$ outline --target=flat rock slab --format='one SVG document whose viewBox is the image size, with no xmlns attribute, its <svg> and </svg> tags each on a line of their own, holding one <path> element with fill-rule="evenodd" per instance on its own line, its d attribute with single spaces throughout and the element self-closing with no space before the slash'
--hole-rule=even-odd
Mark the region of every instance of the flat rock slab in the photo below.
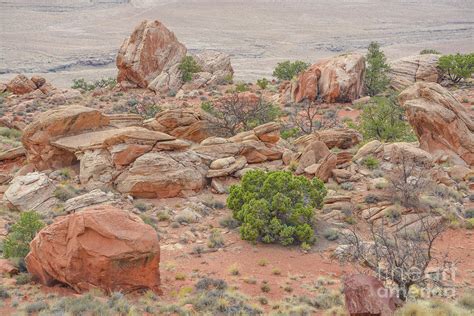
<svg viewBox="0 0 474 316">
<path fill-rule="evenodd" d="M 175 138 L 164 133 L 153 131 L 139 127 L 123 127 L 125 128 L 112 129 L 92 132 L 71 136 L 60 138 L 50 143 L 54 146 L 73 152 L 81 151 L 89 149 L 103 148 L 120 143 L 132 143 L 153 145 L 161 141 L 165 141 L 174 140 Z"/>
</svg>

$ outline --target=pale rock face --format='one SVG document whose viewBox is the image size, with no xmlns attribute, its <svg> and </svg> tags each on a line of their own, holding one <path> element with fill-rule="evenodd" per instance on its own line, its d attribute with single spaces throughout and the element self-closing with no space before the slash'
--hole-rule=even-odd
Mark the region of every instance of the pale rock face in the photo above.
<svg viewBox="0 0 474 316">
<path fill-rule="evenodd" d="M 51 211 L 58 202 L 58 201 L 54 196 L 54 192 L 56 187 L 50 179 L 44 173 L 33 172 L 25 175 L 16 177 L 12 180 L 11 184 L 5 192 L 3 198 L 7 205 L 21 211 L 27 211 L 34 210 L 41 213 Z"/>
<path fill-rule="evenodd" d="M 440 55 L 432 54 L 425 54 L 423 55 L 418 55 L 406 57 L 394 61 L 390 64 L 391 70 L 390 68 L 391 85 L 394 89 L 400 91 L 413 84 L 420 81 L 431 82 L 438 82 L 440 78 L 440 74 L 437 66 Z"/>
<path fill-rule="evenodd" d="M 450 155 L 454 163 L 472 165 L 474 164 L 474 121 L 467 111 L 448 90 L 435 83 L 419 82 L 406 89 L 400 94 L 399 98 L 401 105 L 405 108 L 409 122 L 412 126 L 420 142 L 420 148 L 438 157 L 444 154 Z"/>
<path fill-rule="evenodd" d="M 97 206 L 75 213 L 61 217 L 52 224 L 40 231 L 30 244 L 30 252 L 25 259 L 28 271 L 41 283 L 49 286 L 59 282 L 68 285 L 78 292 L 85 292 L 95 288 L 99 288 L 108 292 L 118 291 L 125 292 L 147 289 L 159 292 L 160 280 L 159 266 L 160 258 L 160 247 L 156 233 L 152 227 L 144 223 L 139 217 L 128 212 L 109 206 Z M 91 274 L 91 266 L 97 272 Z"/>
<path fill-rule="evenodd" d="M 201 68 L 202 73 L 198 73 L 196 80 L 204 85 L 212 85 L 221 84 L 225 83 L 226 79 L 233 76 L 234 71 L 231 64 L 230 55 L 220 52 L 207 50 L 202 52 L 195 55 L 194 57 L 196 61 Z M 204 80 L 199 81 L 200 78 L 203 78 Z"/>
<path fill-rule="evenodd" d="M 292 97 L 293 101 L 298 103 L 304 100 L 313 101 L 320 98 L 327 103 L 344 102 L 349 102 L 358 99 L 362 94 L 364 86 L 365 59 L 362 54 L 346 54 L 335 57 L 324 59 L 313 65 L 299 76 L 296 82 L 292 86 Z"/>
<path fill-rule="evenodd" d="M 124 171 L 115 181 L 116 188 L 120 193 L 130 194 L 135 197 L 154 198 L 165 198 L 178 196 L 187 191 L 199 191 L 205 186 L 205 176 L 207 168 L 202 163 L 200 157 L 190 150 L 183 152 L 153 152 L 145 154 L 137 159 L 128 170 Z"/>
<path fill-rule="evenodd" d="M 139 24 L 129 38 L 125 40 L 120 49 L 117 57 L 116 64 L 119 71 L 117 79 L 118 84 L 132 85 L 144 88 L 148 87 L 153 80 L 163 73 L 172 73 L 176 76 L 176 67 L 186 55 L 186 47 L 177 40 L 176 36 L 158 21 L 144 21 Z M 167 80 L 163 79 L 162 85 L 166 80 L 170 87 L 173 75 L 169 75 Z M 153 86 L 157 86 L 156 82 Z M 170 72 L 173 67 L 175 68 Z"/>
<path fill-rule="evenodd" d="M 64 205 L 64 211 L 68 213 L 80 210 L 87 207 L 94 205 L 102 204 L 110 201 L 114 199 L 113 193 L 106 193 L 98 189 L 96 189 L 89 192 L 79 196 L 77 196 L 67 200 Z"/>
<path fill-rule="evenodd" d="M 112 185 L 112 181 L 115 173 L 112 160 L 108 151 L 103 149 L 97 149 L 93 150 L 86 150 L 80 158 L 80 182 L 89 190 L 99 189 L 109 187 Z"/>
</svg>

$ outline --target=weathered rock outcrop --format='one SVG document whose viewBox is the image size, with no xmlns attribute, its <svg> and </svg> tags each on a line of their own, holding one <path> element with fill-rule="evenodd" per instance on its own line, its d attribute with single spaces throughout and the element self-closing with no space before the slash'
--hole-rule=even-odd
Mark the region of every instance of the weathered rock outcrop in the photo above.
<svg viewBox="0 0 474 316">
<path fill-rule="evenodd" d="M 70 286 L 78 292 L 84 292 L 95 288 L 99 288 L 107 292 L 117 291 L 128 292 L 143 289 L 150 289 L 154 291 L 159 291 L 160 281 L 159 265 L 160 259 L 160 248 L 156 233 L 151 226 L 147 225 L 136 215 L 108 206 L 101 206 L 91 208 L 62 217 L 39 232 L 30 245 L 31 250 L 25 259 L 28 271 L 41 283 L 49 286 L 59 282 Z"/>
<path fill-rule="evenodd" d="M 365 67 L 365 58 L 360 54 L 346 54 L 322 60 L 313 65 L 299 76 L 297 82 L 292 85 L 291 90 L 292 100 L 295 102 L 300 102 L 304 100 L 313 101 L 319 98 L 328 103 L 352 101 L 359 98 L 363 91 Z"/>
<path fill-rule="evenodd" d="M 24 75 L 20 74 L 13 78 L 7 85 L 7 90 L 10 92 L 14 94 L 20 95 L 32 92 L 37 89 L 37 87 L 35 83 Z"/>
<path fill-rule="evenodd" d="M 395 309 L 401 305 L 398 299 L 394 297 L 388 289 L 386 289 L 381 281 L 371 276 L 358 274 L 360 275 L 350 275 L 344 279 L 344 290 L 346 307 L 350 315 L 372 315 L 389 316 L 394 315 Z"/>
<path fill-rule="evenodd" d="M 117 79 L 117 82 L 126 87 L 133 86 L 145 88 L 162 73 L 168 74 L 172 68 L 177 66 L 186 55 L 186 47 L 177 40 L 176 36 L 158 21 L 143 21 L 135 29 L 129 38 L 124 41 L 119 51 L 116 62 L 119 71 Z M 152 85 L 156 88 L 156 84 Z M 167 84 L 169 85 L 169 78 Z"/>
<path fill-rule="evenodd" d="M 163 111 L 157 114 L 155 118 L 147 121 L 146 124 L 147 128 L 169 134 L 177 138 L 184 139 L 199 143 L 210 136 L 208 133 L 208 122 L 206 119 L 204 114 L 191 109 L 172 109 Z"/>
<path fill-rule="evenodd" d="M 440 78 L 440 74 L 437 66 L 440 55 L 432 54 L 424 54 L 422 55 L 418 55 L 401 58 L 390 63 L 390 68 L 391 86 L 395 89 L 400 91 L 413 84 L 420 81 L 431 82 L 438 82 Z"/>
<path fill-rule="evenodd" d="M 315 132 L 311 134 L 302 136 L 298 138 L 294 141 L 295 146 L 300 150 L 302 150 L 309 144 L 314 141 L 319 140 L 325 143 L 329 149 L 336 147 L 340 149 L 347 149 L 352 147 L 356 145 L 362 141 L 362 135 L 357 131 L 353 129 L 343 128 L 338 128 L 336 129 L 328 129 Z"/>
<path fill-rule="evenodd" d="M 225 53 L 207 50 L 193 56 L 202 71 L 194 75 L 192 82 L 184 85 L 182 89 L 197 89 L 206 85 L 217 85 L 226 83 L 227 80 L 233 76 L 233 69 L 231 65 L 230 56 Z"/>
<path fill-rule="evenodd" d="M 34 172 L 21 176 L 15 177 L 8 188 L 5 192 L 3 198 L 4 202 L 10 207 L 22 211 L 27 211 L 34 210 L 40 212 L 47 212 L 53 209 L 58 202 L 58 201 L 54 196 L 54 192 L 56 187 L 50 179 L 43 173 Z"/>
<path fill-rule="evenodd" d="M 145 154 L 136 159 L 129 169 L 125 171 L 116 179 L 115 184 L 118 191 L 138 197 L 151 198 L 165 198 L 177 196 L 188 191 L 200 191 L 205 185 L 206 166 L 202 163 L 201 158 L 192 151 L 186 151 L 182 152 L 153 152 Z"/>
<path fill-rule="evenodd" d="M 66 150 L 51 145 L 51 142 L 60 137 L 82 133 L 89 130 L 93 130 L 101 128 L 107 125 L 109 121 L 107 117 L 97 110 L 80 106 L 69 106 L 65 107 L 61 107 L 38 114 L 36 120 L 25 128 L 22 137 L 22 142 L 27 153 L 28 161 L 34 165 L 39 170 L 44 170 L 50 168 L 57 169 L 62 167 L 69 166 L 76 161 L 76 156 L 72 153 Z"/>
<path fill-rule="evenodd" d="M 435 83 L 419 82 L 406 89 L 400 94 L 399 99 L 402 106 L 406 109 L 407 117 L 415 132 L 419 140 L 421 148 L 436 156 L 447 154 L 451 156 L 455 163 L 466 163 L 469 165 L 474 165 L 474 121 L 468 112 L 456 99 L 448 90 Z"/>
</svg>

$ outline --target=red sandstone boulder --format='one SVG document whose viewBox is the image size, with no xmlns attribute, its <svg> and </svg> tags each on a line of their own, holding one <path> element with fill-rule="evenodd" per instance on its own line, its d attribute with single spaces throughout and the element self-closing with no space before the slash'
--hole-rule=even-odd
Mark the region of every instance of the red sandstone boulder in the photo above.
<svg viewBox="0 0 474 316">
<path fill-rule="evenodd" d="M 327 103 L 342 102 L 352 101 L 359 98 L 363 91 L 365 67 L 365 58 L 360 54 L 346 54 L 335 57 L 324 59 L 313 65 L 299 76 L 297 81 L 292 87 L 292 98 L 294 102 L 300 102 L 304 100 L 314 101 L 319 97 Z"/>
<path fill-rule="evenodd" d="M 154 291 L 159 291 L 160 281 L 159 267 L 160 257 L 160 248 L 156 233 L 151 226 L 147 225 L 137 216 L 110 206 L 96 206 L 62 217 L 39 232 L 30 245 L 31 250 L 25 259 L 28 271 L 41 283 L 49 286 L 59 282 L 70 286 L 79 293 L 95 288 L 99 288 L 109 292 L 116 291 L 127 292 L 143 289 L 150 289 Z"/>
<path fill-rule="evenodd" d="M 22 137 L 22 142 L 27 154 L 28 161 L 34 165 L 39 170 L 43 170 L 51 168 L 56 169 L 71 165 L 76 161 L 76 156 L 71 152 L 51 145 L 51 142 L 61 137 L 77 134 L 90 130 L 94 130 L 108 125 L 109 119 L 97 110 L 80 106 L 64 106 L 38 114 L 35 120 L 24 129 Z"/>
<path fill-rule="evenodd" d="M 7 88 L 10 92 L 15 94 L 20 95 L 32 92 L 37 89 L 37 87 L 35 83 L 24 75 L 20 74 L 14 78 L 7 84 Z"/>
<path fill-rule="evenodd" d="M 393 315 L 399 303 L 399 299 L 392 296 L 388 289 L 386 289 L 381 281 L 374 277 L 358 274 L 360 275 L 351 275 L 344 279 L 344 289 L 346 308 L 351 316 L 360 316 L 371 315 L 388 316 Z"/>
<path fill-rule="evenodd" d="M 174 66 L 180 63 L 187 51 L 186 47 L 178 41 L 174 33 L 168 30 L 163 24 L 158 21 L 147 21 L 145 20 L 138 25 L 129 38 L 124 41 L 119 51 L 116 61 L 118 72 L 117 82 L 126 87 L 131 86 L 145 88 L 162 73 L 166 73 Z"/>
<path fill-rule="evenodd" d="M 406 109 L 407 117 L 415 132 L 420 142 L 420 148 L 427 151 L 436 157 L 445 154 L 450 155 L 455 163 L 465 163 L 469 165 L 474 165 L 474 122 L 471 115 L 467 111 L 448 90 L 436 83 L 423 82 L 419 82 L 406 89 L 400 94 L 399 99 L 402 106 Z"/>
</svg>

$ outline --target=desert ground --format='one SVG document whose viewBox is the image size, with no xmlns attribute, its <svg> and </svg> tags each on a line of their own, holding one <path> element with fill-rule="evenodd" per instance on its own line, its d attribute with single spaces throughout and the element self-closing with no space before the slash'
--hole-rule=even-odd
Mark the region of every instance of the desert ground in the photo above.
<svg viewBox="0 0 474 316">
<path fill-rule="evenodd" d="M 304 0 L 300 1 L 44 0 L 0 0 L 0 315 L 134 316 L 139 315 L 297 315 L 474 316 L 474 6 L 472 0 Z"/>
<path fill-rule="evenodd" d="M 312 63 L 321 58 L 350 51 L 364 51 L 372 40 L 380 42 L 389 58 L 397 58 L 415 53 L 427 48 L 435 49 L 447 53 L 472 51 L 474 40 L 474 3 L 469 0 L 421 0 L 409 1 L 387 0 L 363 0 L 249 1 L 165 1 L 161 0 L 113 1 L 48 1 L 44 0 L 28 1 L 5 0 L 0 2 L 0 79 L 6 79 L 17 73 L 40 74 L 59 87 L 69 87 L 73 78 L 82 78 L 89 80 L 116 76 L 115 57 L 118 49 L 133 28 L 143 19 L 163 21 L 191 51 L 213 49 L 231 54 L 236 79 L 250 81 L 262 77 L 269 77 L 276 63 L 288 59 L 299 59 Z"/>
</svg>

